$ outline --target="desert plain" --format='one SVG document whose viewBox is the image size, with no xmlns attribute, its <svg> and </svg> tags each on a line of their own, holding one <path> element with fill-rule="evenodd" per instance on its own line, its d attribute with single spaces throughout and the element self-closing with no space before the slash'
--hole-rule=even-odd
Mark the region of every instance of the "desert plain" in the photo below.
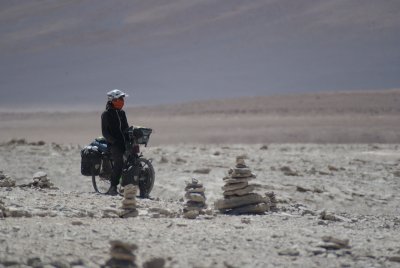
<svg viewBox="0 0 400 268">
<path fill-rule="evenodd" d="M 123 219 L 117 215 L 123 197 L 95 194 L 90 178 L 80 175 L 80 149 L 100 134 L 100 116 L 104 106 L 95 111 L 1 111 L 0 116 L 0 170 L 15 182 L 15 186 L 0 187 L 0 198 L 4 214 L 0 221 L 0 267 L 102 267 L 110 257 L 110 241 L 119 240 L 137 245 L 136 264 L 142 267 L 400 267 L 400 147 L 400 90 L 305 94 L 204 101 L 170 105 L 126 108 L 129 124 L 149 126 L 154 130 L 147 148 L 142 147 L 143 156 L 153 161 L 156 179 L 150 199 L 137 199 L 139 213 L 138 217 Z M 225 215 L 214 208 L 214 202 L 222 198 L 223 179 L 234 164 L 237 156 L 242 156 L 257 178 L 252 181 L 260 195 L 273 191 L 277 199 L 277 211 L 269 211 L 261 215 Z M 195 178 L 203 182 L 209 213 L 190 220 L 182 217 L 185 182 Z M 32 182 L 33 175 L 40 171 L 45 172 L 54 188 L 23 187 Z M 135 98 L 127 99 L 135 104 Z"/>
</svg>

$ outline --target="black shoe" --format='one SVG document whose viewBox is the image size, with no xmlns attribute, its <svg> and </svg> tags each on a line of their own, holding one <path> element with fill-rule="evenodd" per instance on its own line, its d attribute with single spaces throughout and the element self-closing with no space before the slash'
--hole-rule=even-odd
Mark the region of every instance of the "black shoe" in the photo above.
<svg viewBox="0 0 400 268">
<path fill-rule="evenodd" d="M 118 195 L 117 186 L 113 186 L 114 185 L 110 186 L 110 187 L 106 194 L 109 195 L 115 196 Z"/>
</svg>

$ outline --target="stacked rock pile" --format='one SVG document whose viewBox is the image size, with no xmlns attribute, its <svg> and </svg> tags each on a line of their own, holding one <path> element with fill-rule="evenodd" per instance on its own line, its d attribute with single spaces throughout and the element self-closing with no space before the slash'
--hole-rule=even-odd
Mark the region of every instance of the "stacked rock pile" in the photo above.
<svg viewBox="0 0 400 268">
<path fill-rule="evenodd" d="M 53 186 L 53 185 L 47 177 L 47 174 L 44 172 L 41 171 L 36 173 L 33 176 L 33 182 L 31 185 L 35 187 L 44 188 L 52 188 Z"/>
<path fill-rule="evenodd" d="M 187 201 L 184 206 L 183 213 L 184 218 L 195 219 L 199 214 L 203 214 L 203 209 L 206 209 L 207 207 L 206 203 L 205 190 L 202 183 L 201 183 L 196 179 L 192 178 L 192 181 L 186 183 L 185 192 L 185 198 Z"/>
<path fill-rule="evenodd" d="M 223 179 L 225 184 L 222 188 L 223 192 L 224 198 L 215 202 L 215 208 L 219 210 L 223 213 L 236 215 L 239 214 L 261 214 L 269 210 L 269 205 L 270 201 L 268 197 L 263 197 L 257 193 L 253 193 L 255 186 L 249 184 L 249 181 L 256 177 L 245 163 L 244 158 L 242 157 L 237 157 L 235 167 L 229 170 L 229 175 Z"/>
<path fill-rule="evenodd" d="M 107 261 L 103 267 L 112 268 L 119 268 L 123 267 L 130 268 L 136 268 L 137 266 L 135 262 L 136 261 L 136 257 L 133 253 L 133 251 L 137 249 L 137 246 L 134 244 L 125 243 L 117 240 L 115 241 L 110 241 L 111 247 L 110 252 L 111 258 Z"/>
<path fill-rule="evenodd" d="M 11 179 L 8 175 L 4 174 L 3 171 L 0 171 L 0 187 L 14 187 L 16 185 L 15 181 Z"/>
<path fill-rule="evenodd" d="M 138 216 L 138 211 L 136 208 L 137 205 L 136 200 L 137 188 L 134 184 L 129 184 L 124 187 L 124 198 L 122 202 L 122 208 L 121 206 L 122 211 L 120 213 L 120 217 L 123 218 L 134 217 Z"/>
</svg>

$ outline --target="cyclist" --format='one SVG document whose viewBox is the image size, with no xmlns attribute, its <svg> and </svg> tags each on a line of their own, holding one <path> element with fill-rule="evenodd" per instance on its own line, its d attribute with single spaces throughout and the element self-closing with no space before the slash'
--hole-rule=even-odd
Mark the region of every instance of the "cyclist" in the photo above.
<svg viewBox="0 0 400 268">
<path fill-rule="evenodd" d="M 124 131 L 129 127 L 128 124 L 125 112 L 122 109 L 124 105 L 124 98 L 129 96 L 117 88 L 107 93 L 108 99 L 106 109 L 102 114 L 101 118 L 101 122 L 102 134 L 107 141 L 110 147 L 111 157 L 114 163 L 113 170 L 111 178 L 111 185 L 107 193 L 107 194 L 112 195 L 118 195 L 117 188 L 118 183 L 119 185 L 119 178 L 121 177 L 123 166 L 123 155 L 125 151 L 125 140 Z"/>
</svg>

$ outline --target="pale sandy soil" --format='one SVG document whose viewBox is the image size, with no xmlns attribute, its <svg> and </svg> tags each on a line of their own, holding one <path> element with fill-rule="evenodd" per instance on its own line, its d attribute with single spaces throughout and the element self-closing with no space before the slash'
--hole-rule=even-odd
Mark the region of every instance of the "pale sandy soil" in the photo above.
<svg viewBox="0 0 400 268">
<path fill-rule="evenodd" d="M 177 105 L 127 109 L 129 123 L 154 128 L 149 147 L 143 149 L 145 156 L 152 159 L 156 170 L 156 180 L 151 200 L 139 200 L 139 215 L 136 219 L 103 218 L 105 210 L 119 210 L 121 198 L 94 194 L 90 178 L 80 175 L 80 148 L 100 134 L 100 116 L 103 106 L 96 112 L 43 112 L 39 113 L 6 111 L 0 113 L 0 170 L 9 175 L 20 185 L 32 182 L 32 175 L 38 171 L 45 171 L 58 190 L 13 187 L 9 188 L 0 187 L 0 197 L 6 208 L 20 214 L 30 213 L 31 217 L 6 217 L 0 221 L 0 266 L 27 267 L 36 257 L 44 267 L 98 267 L 109 258 L 109 240 L 118 239 L 137 244 L 139 248 L 136 254 L 140 266 L 154 257 L 164 258 L 168 267 L 399 267 L 400 187 L 400 90 L 391 91 L 282 96 L 201 102 Z M 205 184 L 208 207 L 214 209 L 213 202 L 222 197 L 223 178 L 238 155 L 246 155 L 248 164 L 256 175 L 257 193 L 273 191 L 277 194 L 279 212 L 256 216 L 227 216 L 214 211 L 214 215 L 191 220 L 181 218 L 185 183 L 194 176 Z M 323 236 L 331 236 L 341 239 L 349 239 L 350 248 L 327 250 L 320 247 Z M 45 145 L 7 144 L 13 138 L 24 138 L 29 142 L 45 141 Z M 325 209 L 334 214 L 340 221 L 322 220 L 319 214 Z M 290 167 L 296 176 L 284 175 L 282 167 Z M 197 174 L 194 170 L 209 167 L 209 174 Z"/>
<path fill-rule="evenodd" d="M 59 190 L 12 187 L 0 189 L 0 196 L 8 209 L 31 213 L 32 217 L 7 217 L 0 221 L 0 266 L 23 267 L 37 257 L 45 267 L 98 267 L 109 258 L 109 240 L 118 239 L 137 244 L 139 248 L 136 253 L 139 265 L 155 257 L 166 259 L 166 267 L 399 267 L 396 257 L 400 258 L 400 217 L 399 178 L 400 150 L 398 144 L 352 144 L 348 145 L 282 144 L 270 144 L 267 149 L 259 149 L 265 144 L 183 145 L 151 146 L 143 150 L 147 158 L 152 158 L 156 171 L 156 180 L 152 196 L 154 200 L 138 200 L 140 215 L 135 219 L 103 218 L 104 211 L 108 209 L 118 210 L 122 197 L 111 197 L 94 194 L 89 177 L 80 176 L 80 162 L 79 147 L 75 145 L 46 143 L 42 146 L 26 145 L 0 145 L 0 169 L 15 179 L 18 185 L 30 182 L 35 171 L 44 171 Z M 215 211 L 213 216 L 190 220 L 180 217 L 185 182 L 194 177 L 200 179 L 206 187 L 207 204 L 213 210 L 213 202 L 222 197 L 223 177 L 238 155 L 246 155 L 248 164 L 257 176 L 256 183 L 260 194 L 274 190 L 278 199 L 278 212 L 255 216 L 226 216 Z M 320 247 L 323 235 L 349 240 L 349 248 L 334 250 L 326 250 Z M 342 221 L 321 220 L 319 214 L 325 208 Z M 298 176 L 286 176 L 280 169 L 285 166 L 290 167 Z M 197 174 L 192 171 L 201 168 L 211 168 L 210 174 Z M 161 157 L 167 158 L 168 163 L 160 163 Z"/>
<path fill-rule="evenodd" d="M 179 144 L 186 143 L 192 144 L 227 143 L 349 143 L 400 143 L 400 90 L 388 90 L 384 91 L 329 93 L 261 97 L 250 97 L 246 98 L 195 102 L 164 106 L 126 108 L 128 122 L 132 125 L 140 125 L 153 128 L 154 132 L 151 139 L 151 145 Z M 100 117 L 105 104 L 101 103 L 95 112 L 82 112 L 78 110 L 73 112 L 14 112 L 9 110 L 0 112 L 0 142 L 5 142 L 13 138 L 25 138 L 32 141 L 44 140 L 48 142 L 86 144 L 101 134 L 100 125 Z M 140 104 L 140 100 L 129 97 L 126 105 Z"/>
</svg>

